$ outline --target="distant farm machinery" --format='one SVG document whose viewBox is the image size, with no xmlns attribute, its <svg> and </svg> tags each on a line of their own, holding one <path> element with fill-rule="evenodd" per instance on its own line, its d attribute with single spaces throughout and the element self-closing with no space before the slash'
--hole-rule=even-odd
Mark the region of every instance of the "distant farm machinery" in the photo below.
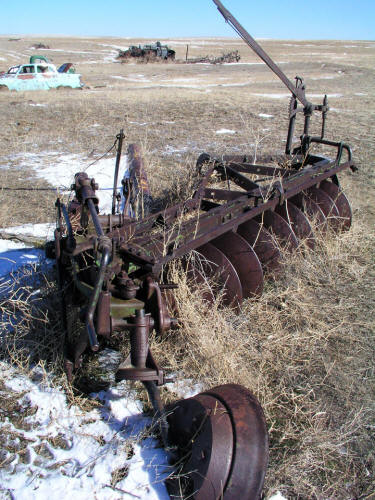
<svg viewBox="0 0 375 500">
<path fill-rule="evenodd" d="M 284 255 L 303 244 L 313 249 L 316 227 L 324 230 L 329 226 L 338 231 L 350 229 L 352 215 L 350 205 L 339 184 L 337 175 L 345 169 L 355 170 L 350 147 L 346 144 L 325 139 L 325 124 L 328 107 L 326 96 L 321 105 L 313 105 L 306 98 L 304 84 L 300 78 L 293 84 L 218 0 L 213 0 L 225 18 L 283 82 L 292 94 L 285 154 L 271 163 L 253 164 L 247 154 L 220 156 L 202 154 L 197 160 L 195 193 L 190 199 L 156 213 L 151 211 L 151 197 L 138 146 L 130 145 L 128 151 L 129 170 L 123 179 L 122 193 L 117 189 L 123 134 L 119 134 L 111 214 L 100 215 L 96 181 L 83 172 L 76 174 L 73 186 L 74 200 L 67 206 L 59 198 L 56 203 L 58 213 L 54 249 L 63 301 L 65 329 L 71 307 L 79 307 L 86 327 L 77 340 L 66 344 L 66 371 L 69 378 L 81 366 L 82 356 L 87 349 L 98 352 L 102 341 L 116 332 L 126 332 L 130 339 L 130 355 L 117 367 L 116 380 L 142 381 L 147 390 L 154 408 L 160 418 L 162 439 L 167 447 L 172 443 L 181 451 L 178 479 L 171 482 L 171 497 L 216 500 L 259 499 L 268 461 L 268 444 L 265 420 L 259 402 L 246 388 L 233 384 L 220 386 L 164 408 L 158 390 L 169 378 L 153 357 L 149 345 L 149 334 L 154 329 L 160 336 L 177 323 L 172 317 L 174 284 L 165 280 L 166 270 L 173 260 L 181 259 L 192 286 L 199 286 L 207 275 L 214 279 L 225 304 L 238 309 L 242 300 L 262 294 L 265 271 L 277 272 Z M 322 113 L 321 136 L 309 135 L 310 120 L 314 112 Z M 299 112 L 304 114 L 303 132 L 297 147 L 292 145 L 296 119 Z M 334 151 L 334 159 L 311 153 L 311 145 L 322 145 Z M 189 256 L 193 250 L 200 257 L 198 266 Z M 204 300 L 213 300 L 212 296 L 205 294 Z"/>
</svg>

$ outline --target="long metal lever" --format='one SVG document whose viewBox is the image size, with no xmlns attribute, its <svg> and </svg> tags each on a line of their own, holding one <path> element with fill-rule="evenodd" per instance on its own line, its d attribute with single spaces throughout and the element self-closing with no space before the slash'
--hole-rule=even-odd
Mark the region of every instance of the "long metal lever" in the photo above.
<svg viewBox="0 0 375 500">
<path fill-rule="evenodd" d="M 302 103 L 304 107 L 309 107 L 311 106 L 310 102 L 306 99 L 304 90 L 294 85 L 280 68 L 276 64 L 255 40 L 223 5 L 219 0 L 213 0 L 219 11 L 225 19 L 239 35 L 250 47 L 267 65 L 280 79 L 295 97 Z"/>
</svg>

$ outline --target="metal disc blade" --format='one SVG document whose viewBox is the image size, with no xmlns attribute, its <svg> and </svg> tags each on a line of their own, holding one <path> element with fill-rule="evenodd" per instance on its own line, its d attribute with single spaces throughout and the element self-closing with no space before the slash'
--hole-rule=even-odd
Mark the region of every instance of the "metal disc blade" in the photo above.
<svg viewBox="0 0 375 500">
<path fill-rule="evenodd" d="M 233 265 L 223 252 L 211 243 L 207 243 L 196 250 L 206 259 L 202 262 L 204 269 L 204 273 L 218 281 L 219 293 L 222 289 L 224 292 L 224 299 L 223 301 L 225 305 L 237 305 L 242 302 L 243 298 L 242 286 L 238 275 Z"/>
<path fill-rule="evenodd" d="M 321 230 L 326 229 L 327 225 L 327 219 L 319 205 L 310 197 L 303 193 L 298 193 L 297 195 L 291 198 L 291 201 L 311 219 L 315 222 L 316 226 Z"/>
<path fill-rule="evenodd" d="M 214 397 L 206 395 L 198 395 L 197 397 L 178 401 L 167 409 L 169 425 L 169 439 L 179 450 L 183 450 L 182 459 L 177 462 L 175 477 L 167 480 L 167 485 L 171 498 L 178 499 L 194 498 L 196 500 L 215 500 L 220 498 L 230 474 L 234 450 L 234 444 L 233 428 L 230 417 L 224 405 Z"/>
<path fill-rule="evenodd" d="M 298 247 L 298 241 L 296 236 L 291 227 L 280 215 L 275 212 L 268 210 L 254 219 L 265 226 L 267 230 L 274 234 L 276 238 L 282 242 L 282 246 L 284 250 L 290 251 Z"/>
<path fill-rule="evenodd" d="M 341 189 L 335 183 L 325 180 L 320 183 L 320 188 L 324 191 L 331 197 L 335 204 L 339 213 L 340 219 L 340 227 L 344 230 L 350 229 L 352 220 L 352 211 L 351 206 L 347 198 Z"/>
<path fill-rule="evenodd" d="M 290 225 L 298 239 L 305 241 L 307 245 L 311 248 L 313 248 L 315 244 L 312 229 L 310 224 L 307 218 L 301 210 L 295 205 L 291 201 L 287 200 L 283 205 L 279 205 L 274 209 Z"/>
<path fill-rule="evenodd" d="M 281 254 L 276 242 L 272 235 L 260 224 L 253 219 L 252 219 L 242 224 L 238 227 L 237 231 L 252 247 L 262 264 L 267 270 L 275 272 L 280 269 Z"/>
<path fill-rule="evenodd" d="M 191 446 L 191 454 L 179 475 L 188 475 L 188 480 L 183 487 L 184 491 L 183 498 L 187 498 L 189 494 L 194 493 L 194 500 L 219 499 L 230 474 L 234 448 L 234 440 L 232 424 L 225 406 L 217 398 L 207 395 L 200 395 L 190 400 L 186 400 L 177 403 L 177 410 L 173 417 L 171 425 L 172 441 L 176 442 L 176 437 L 179 444 Z M 194 427 L 199 422 L 200 428 Z M 175 437 L 177 431 L 179 435 Z"/>
<path fill-rule="evenodd" d="M 259 260 L 254 250 L 246 240 L 238 234 L 233 232 L 228 232 L 212 241 L 213 245 L 223 252 L 233 265 L 239 277 L 241 284 L 244 298 L 255 296 L 259 296 L 262 294 L 264 281 L 262 268 Z"/>
<path fill-rule="evenodd" d="M 317 186 L 311 186 L 307 191 L 307 195 L 315 201 L 320 207 L 327 219 L 327 222 L 335 229 L 339 229 L 339 213 L 337 208 L 334 202 L 330 196 L 323 190 L 316 187 Z"/>
<path fill-rule="evenodd" d="M 177 472 L 175 478 L 168 484 L 170 493 L 173 498 L 188 498 L 190 494 L 197 500 L 218 500 L 223 498 L 227 500 L 250 499 L 259 499 L 262 490 L 268 459 L 268 439 L 264 415 L 259 403 L 249 390 L 234 383 L 214 388 L 189 399 L 179 401 L 168 408 L 170 429 L 169 439 L 180 448 L 187 459 Z"/>
<path fill-rule="evenodd" d="M 268 436 L 265 418 L 260 403 L 250 391 L 244 387 L 236 384 L 228 384 L 208 390 L 207 394 L 213 395 L 223 403 L 231 417 L 233 423 L 235 439 L 235 450 L 231 473 L 224 495 L 225 500 L 250 499 L 260 498 L 268 462 Z"/>
</svg>

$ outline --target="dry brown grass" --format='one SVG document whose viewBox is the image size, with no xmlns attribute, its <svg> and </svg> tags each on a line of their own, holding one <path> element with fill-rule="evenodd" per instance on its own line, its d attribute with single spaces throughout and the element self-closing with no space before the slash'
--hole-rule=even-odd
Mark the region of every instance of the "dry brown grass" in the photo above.
<svg viewBox="0 0 375 500">
<path fill-rule="evenodd" d="M 171 276 L 180 285 L 176 294 L 181 328 L 164 339 L 154 341 L 153 349 L 168 367 L 182 377 L 190 377 L 208 387 L 222 383 L 237 382 L 250 388 L 259 398 L 265 411 L 270 433 L 270 463 L 266 484 L 266 494 L 280 489 L 289 498 L 358 498 L 373 491 L 374 455 L 374 382 L 375 268 L 374 235 L 357 219 L 351 231 L 339 236 L 330 234 L 318 240 L 315 251 L 291 255 L 278 282 L 267 282 L 266 291 L 259 300 L 245 301 L 240 316 L 230 310 L 205 304 L 199 292 L 190 290 L 182 273 L 178 272 Z"/>
<path fill-rule="evenodd" d="M 98 375 L 98 368 L 90 367 L 84 388 L 79 384 L 82 373 L 78 375 L 76 385 L 71 385 L 66 379 L 63 360 L 64 354 L 65 332 L 63 328 L 61 310 L 61 295 L 57 285 L 55 271 L 42 260 L 39 264 L 28 264 L 5 276 L 0 281 L 0 360 L 6 361 L 31 378 L 39 381 L 43 378 L 43 383 L 49 386 L 63 388 L 70 405 L 75 405 L 83 411 L 88 411 L 102 404 L 97 401 L 88 397 L 89 389 L 95 390 L 101 385 L 96 376 L 96 386 L 93 382 L 94 374 Z M 82 327 L 77 318 L 77 329 Z M 23 421 L 25 414 L 19 417 Z M 86 384 L 89 379 L 92 385 Z"/>
<path fill-rule="evenodd" d="M 0 283 L 0 356 L 10 359 L 13 363 L 26 370 L 33 364 L 42 361 L 54 362 L 61 356 L 62 350 L 63 335 L 60 318 L 60 299 L 53 273 L 36 264 L 31 264 L 22 267 L 3 278 Z"/>
</svg>

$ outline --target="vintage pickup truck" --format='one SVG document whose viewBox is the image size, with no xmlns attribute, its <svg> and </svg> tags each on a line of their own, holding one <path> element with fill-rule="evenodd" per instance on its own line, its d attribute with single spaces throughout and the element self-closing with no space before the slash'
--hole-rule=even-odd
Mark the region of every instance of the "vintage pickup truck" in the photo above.
<svg viewBox="0 0 375 500">
<path fill-rule="evenodd" d="M 46 57 L 42 56 L 31 56 L 28 64 L 19 65 L 10 67 L 7 72 L 0 73 L 0 90 L 6 89 L 19 91 L 36 90 L 47 90 L 51 88 L 67 87 L 76 88 L 81 88 L 83 85 L 80 79 L 80 75 L 75 73 L 71 63 L 65 63 L 57 69 L 54 65 L 50 63 Z"/>
</svg>

